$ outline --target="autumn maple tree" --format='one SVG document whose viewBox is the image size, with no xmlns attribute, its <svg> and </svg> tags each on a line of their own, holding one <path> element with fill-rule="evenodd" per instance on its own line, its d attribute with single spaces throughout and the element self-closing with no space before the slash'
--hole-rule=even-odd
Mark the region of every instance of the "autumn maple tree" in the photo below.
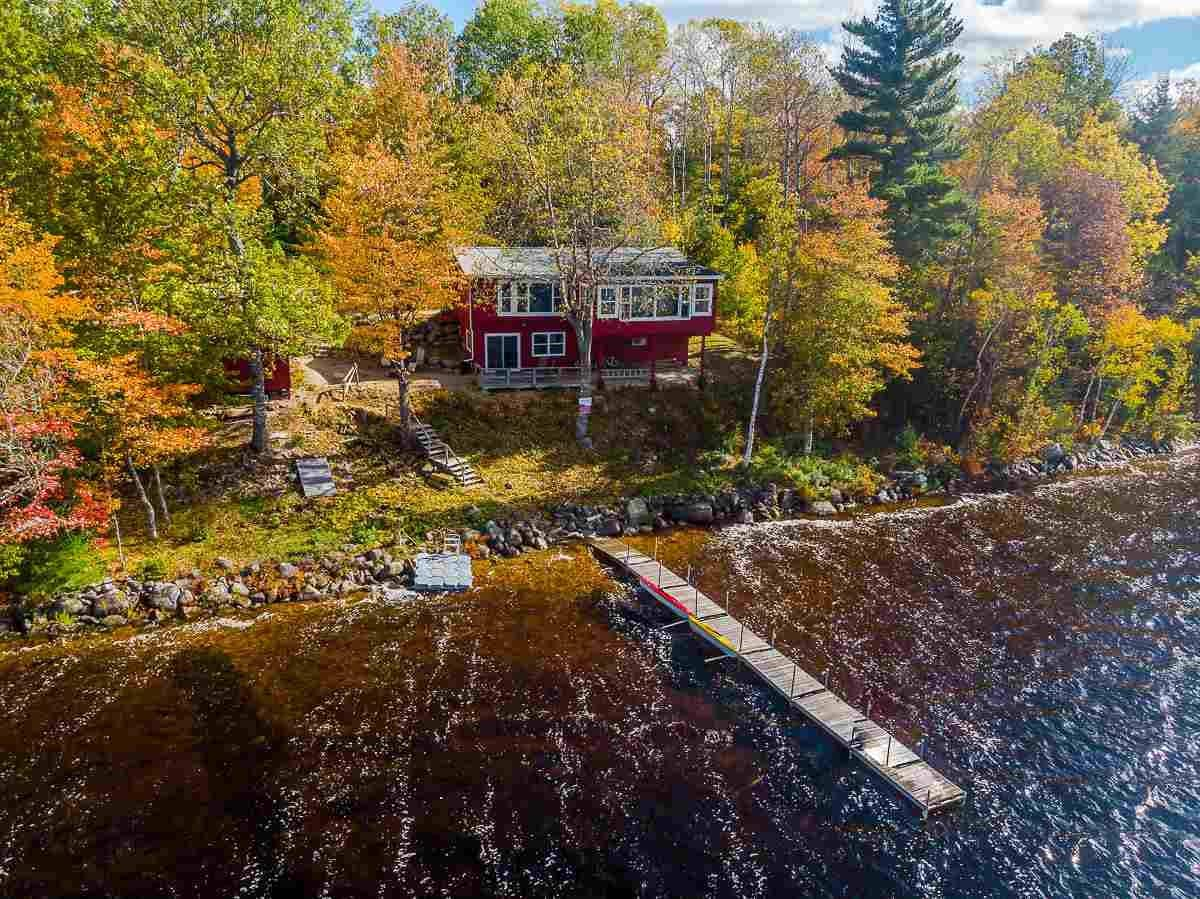
<svg viewBox="0 0 1200 899">
<path fill-rule="evenodd" d="M 170 524 L 170 512 L 162 483 L 161 468 L 164 463 L 202 448 L 206 442 L 206 431 L 195 423 L 195 412 L 189 401 L 200 389 L 196 385 L 173 383 L 157 384 L 135 353 L 100 360 L 80 358 L 72 364 L 75 388 L 74 406 L 87 423 L 89 432 L 100 447 L 100 457 L 109 478 L 115 480 L 122 474 L 127 476 L 145 513 L 147 532 L 151 539 L 158 539 L 160 517 L 163 524 Z M 147 476 L 156 494 L 153 502 L 147 489 Z"/>
<path fill-rule="evenodd" d="M 70 326 L 88 314 L 86 303 L 77 295 L 64 291 L 53 255 L 55 238 L 39 234 L 13 210 L 7 197 L 0 195 L 0 543 L 49 538 L 65 531 L 100 527 L 109 511 L 103 494 L 79 478 L 82 457 L 74 445 L 77 430 L 57 399 L 74 356 L 68 347 Z"/>
<path fill-rule="evenodd" d="M 479 213 L 456 186 L 444 146 L 437 133 L 432 97 L 422 89 L 423 71 L 403 47 L 385 47 L 376 62 L 373 88 L 367 101 L 369 109 L 342 138 L 333 166 L 340 179 L 324 203 L 326 222 L 317 239 L 317 247 L 330 268 L 339 297 L 338 309 L 354 326 L 350 341 L 355 349 L 377 355 L 391 366 L 397 378 L 402 435 L 408 436 L 411 412 L 409 335 L 420 321 L 457 302 L 463 281 L 452 251 L 456 244 L 468 242 Z"/>
<path fill-rule="evenodd" d="M 793 423 L 805 432 L 805 453 L 812 453 L 814 431 L 838 435 L 852 423 L 875 415 L 870 403 L 891 378 L 905 379 L 918 366 L 919 354 L 909 341 L 908 314 L 895 295 L 894 287 L 900 264 L 889 250 L 885 203 L 868 195 L 864 182 L 845 182 L 830 197 L 822 214 L 809 222 L 792 222 L 793 236 L 779 260 L 780 270 L 773 275 L 781 297 L 776 305 L 776 358 L 779 374 L 772 392 L 775 420 Z"/>
</svg>

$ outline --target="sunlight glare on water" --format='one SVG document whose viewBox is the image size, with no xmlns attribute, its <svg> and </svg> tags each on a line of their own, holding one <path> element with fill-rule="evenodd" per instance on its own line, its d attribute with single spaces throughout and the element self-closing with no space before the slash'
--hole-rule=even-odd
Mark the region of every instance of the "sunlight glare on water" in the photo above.
<svg viewBox="0 0 1200 899">
<path fill-rule="evenodd" d="M 731 663 L 719 661 L 648 601 L 619 586 L 580 549 L 556 550 L 478 569 L 473 593 L 391 606 L 373 602 L 292 605 L 138 634 L 88 637 L 53 645 L 0 643 L 0 896 L 486 896 L 1189 897 L 1200 894 L 1200 719 L 1197 607 L 1200 600 L 1200 459 L 1188 455 L 1124 472 L 845 520 L 784 522 L 670 535 L 658 541 L 666 565 L 695 568 L 701 587 L 857 704 L 969 791 L 964 807 L 925 822 Z"/>
</svg>

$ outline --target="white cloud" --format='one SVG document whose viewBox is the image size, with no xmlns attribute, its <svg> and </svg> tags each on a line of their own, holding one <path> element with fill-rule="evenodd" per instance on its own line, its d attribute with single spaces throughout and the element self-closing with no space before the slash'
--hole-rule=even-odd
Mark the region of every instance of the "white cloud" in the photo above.
<svg viewBox="0 0 1200 899">
<path fill-rule="evenodd" d="M 1068 31 L 1081 35 L 1106 32 L 1165 19 L 1200 15 L 1200 0 L 1008 0 L 994 5 L 974 0 L 955 0 L 955 13 L 964 20 L 964 32 L 956 49 L 965 56 L 968 70 L 976 73 L 981 65 L 994 56 L 1050 43 Z M 873 13 L 876 4 L 867 0 L 853 0 L 845 4 L 807 0 L 665 0 L 660 7 L 671 23 L 712 16 L 754 20 L 811 31 L 833 29 L 836 34 L 842 21 Z"/>
<path fill-rule="evenodd" d="M 1165 72 L 1153 73 L 1145 78 L 1130 82 L 1125 89 L 1124 96 L 1131 99 L 1136 99 L 1152 91 L 1160 77 L 1166 74 L 1170 77 L 1173 95 L 1178 96 L 1182 81 L 1200 81 L 1200 60 L 1186 66 Z"/>
</svg>

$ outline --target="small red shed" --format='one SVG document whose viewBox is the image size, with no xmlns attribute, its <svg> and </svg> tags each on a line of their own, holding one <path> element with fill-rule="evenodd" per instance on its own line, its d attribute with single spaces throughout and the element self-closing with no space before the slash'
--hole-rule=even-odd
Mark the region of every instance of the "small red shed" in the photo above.
<svg viewBox="0 0 1200 899">
<path fill-rule="evenodd" d="M 273 356 L 268 357 L 265 384 L 266 391 L 269 396 L 289 396 L 291 388 L 290 360 L 284 357 Z M 234 385 L 230 392 L 237 393 L 248 393 L 252 390 L 253 380 L 252 362 L 247 358 L 226 359 L 224 365 L 226 373 Z"/>
</svg>

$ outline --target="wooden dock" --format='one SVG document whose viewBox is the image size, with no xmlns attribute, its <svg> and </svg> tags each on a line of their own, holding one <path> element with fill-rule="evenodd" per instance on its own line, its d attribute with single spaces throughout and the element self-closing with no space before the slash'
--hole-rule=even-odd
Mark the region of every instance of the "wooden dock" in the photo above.
<svg viewBox="0 0 1200 899">
<path fill-rule="evenodd" d="M 920 758 L 917 754 L 874 721 L 830 691 L 827 686 L 727 612 L 723 608 L 660 562 L 613 538 L 591 538 L 588 542 L 599 558 L 630 575 L 662 605 L 687 622 L 692 631 L 729 656 L 738 659 L 797 710 L 918 808 L 923 816 L 961 803 L 965 792 Z"/>
</svg>

